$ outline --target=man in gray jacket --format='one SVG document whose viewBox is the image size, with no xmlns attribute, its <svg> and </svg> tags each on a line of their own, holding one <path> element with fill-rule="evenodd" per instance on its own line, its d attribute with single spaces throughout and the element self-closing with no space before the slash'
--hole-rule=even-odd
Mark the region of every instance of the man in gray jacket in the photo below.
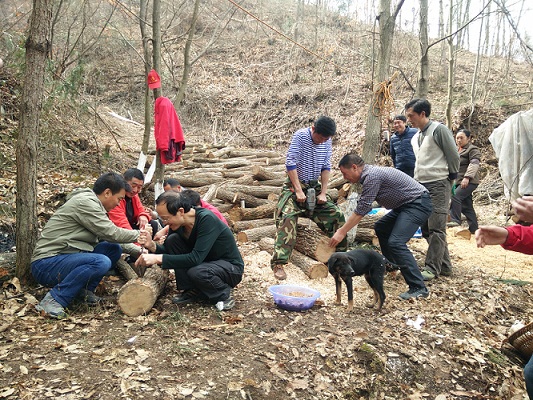
<svg viewBox="0 0 533 400">
<path fill-rule="evenodd" d="M 459 169 L 459 156 L 452 133 L 445 125 L 429 119 L 431 112 L 431 105 L 427 99 L 414 99 L 405 105 L 406 115 L 412 126 L 419 129 L 418 133 L 412 138 L 412 144 L 416 157 L 414 179 L 426 187 L 430 194 L 433 206 L 433 211 L 428 220 L 422 227 L 422 235 L 428 242 L 428 248 L 425 261 L 425 265 L 422 274 L 424 280 L 433 280 L 441 275 L 448 276 L 452 274 L 452 267 L 449 255 L 446 236 L 446 226 L 451 194 L 451 187 L 453 182 L 457 177 Z"/>
<path fill-rule="evenodd" d="M 53 287 L 35 308 L 54 318 L 63 318 L 67 315 L 64 309 L 78 296 L 89 305 L 96 305 L 101 299 L 93 293 L 98 284 L 114 263 L 118 261 L 122 253 L 120 243 L 132 243 L 138 241 L 139 231 L 119 228 L 107 217 L 107 212 L 116 207 L 125 195 L 125 182 L 121 175 L 110 172 L 102 175 L 97 179 L 92 189 L 77 189 L 68 197 L 67 202 L 58 209 L 46 224 L 38 241 L 32 257 L 31 270 L 36 281 L 44 286 Z"/>
</svg>

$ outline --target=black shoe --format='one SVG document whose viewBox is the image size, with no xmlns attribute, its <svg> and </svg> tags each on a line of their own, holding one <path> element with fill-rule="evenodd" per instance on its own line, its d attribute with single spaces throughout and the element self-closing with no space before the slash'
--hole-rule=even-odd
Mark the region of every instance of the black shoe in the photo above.
<svg viewBox="0 0 533 400">
<path fill-rule="evenodd" d="M 215 306 L 219 311 L 227 311 L 232 309 L 235 305 L 235 300 L 232 293 L 231 292 L 228 298 L 228 299 L 217 302 Z"/>
<path fill-rule="evenodd" d="M 199 293 L 197 289 L 188 289 L 190 290 L 185 290 L 184 292 L 177 296 L 172 299 L 173 304 L 186 304 L 200 301 Z"/>
<path fill-rule="evenodd" d="M 82 289 L 78 295 L 79 300 L 80 300 L 84 303 L 89 306 L 96 306 L 101 303 L 103 302 L 103 298 L 102 298 L 98 296 L 93 292 L 86 289 Z"/>
<path fill-rule="evenodd" d="M 423 298 L 427 298 L 429 295 L 429 291 L 427 288 L 423 287 L 424 288 L 419 288 L 411 289 L 408 291 L 399 295 L 399 297 L 403 300 L 408 300 L 412 298 L 414 299 Z"/>
</svg>

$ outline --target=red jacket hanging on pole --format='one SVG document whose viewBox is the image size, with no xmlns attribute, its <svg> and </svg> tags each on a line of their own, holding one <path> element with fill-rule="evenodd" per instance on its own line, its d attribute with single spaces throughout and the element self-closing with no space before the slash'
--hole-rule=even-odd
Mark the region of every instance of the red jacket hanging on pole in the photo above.
<svg viewBox="0 0 533 400">
<path fill-rule="evenodd" d="M 156 149 L 160 151 L 161 164 L 165 164 L 180 161 L 182 153 L 185 147 L 185 142 L 182 127 L 179 119 L 172 102 L 167 97 L 158 97 L 155 102 L 155 122 L 154 133 L 156 144 Z"/>
</svg>

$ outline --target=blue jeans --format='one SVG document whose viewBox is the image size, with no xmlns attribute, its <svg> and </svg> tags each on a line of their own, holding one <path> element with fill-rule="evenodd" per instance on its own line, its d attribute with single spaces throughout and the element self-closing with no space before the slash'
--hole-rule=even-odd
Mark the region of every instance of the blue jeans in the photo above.
<svg viewBox="0 0 533 400">
<path fill-rule="evenodd" d="M 411 202 L 392 210 L 376 222 L 374 228 L 379 241 L 382 253 L 388 260 L 398 265 L 403 276 L 410 289 L 418 289 L 426 287 L 419 268 L 413 255 L 407 246 L 407 242 L 411 239 L 419 227 L 425 223 L 432 212 L 432 204 L 429 194 L 425 193 Z"/>
<path fill-rule="evenodd" d="M 529 361 L 524 368 L 524 375 L 527 392 L 530 399 L 533 399 L 533 356 L 531 356 Z"/>
<path fill-rule="evenodd" d="M 32 274 L 38 283 L 44 286 L 52 287 L 50 293 L 55 300 L 64 307 L 67 307 L 83 288 L 93 292 L 101 280 L 108 271 L 118 260 L 123 252 L 120 245 L 115 243 L 101 242 L 94 248 L 93 252 L 83 252 L 68 254 L 60 254 L 35 261 L 31 265 Z"/>
</svg>

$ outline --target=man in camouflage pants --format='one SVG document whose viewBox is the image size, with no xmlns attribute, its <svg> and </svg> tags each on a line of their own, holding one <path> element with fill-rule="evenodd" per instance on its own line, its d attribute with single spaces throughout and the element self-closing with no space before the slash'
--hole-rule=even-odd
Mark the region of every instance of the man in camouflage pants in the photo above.
<svg viewBox="0 0 533 400">
<path fill-rule="evenodd" d="M 330 237 L 345 223 L 344 215 L 326 194 L 331 169 L 332 137 L 336 132 L 336 125 L 334 120 L 329 117 L 321 116 L 315 122 L 313 126 L 298 130 L 293 137 L 286 158 L 286 166 L 288 178 L 283 187 L 278 203 L 275 217 L 276 217 L 277 232 L 271 264 L 275 277 L 279 280 L 286 279 L 284 265 L 288 263 L 296 242 L 298 216 L 306 214 Z M 306 199 L 309 188 L 314 188 L 316 193 L 316 205 L 311 216 L 308 212 Z M 345 238 L 337 247 L 337 251 L 346 251 L 347 243 Z"/>
</svg>

